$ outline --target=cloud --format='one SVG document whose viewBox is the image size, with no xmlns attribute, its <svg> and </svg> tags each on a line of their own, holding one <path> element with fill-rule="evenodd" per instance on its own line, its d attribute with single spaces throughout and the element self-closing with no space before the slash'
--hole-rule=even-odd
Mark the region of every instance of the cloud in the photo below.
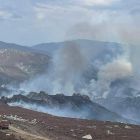
<svg viewBox="0 0 140 140">
<path fill-rule="evenodd" d="M 130 27 L 139 22 L 132 23 L 135 14 L 131 14 L 136 12 L 137 16 L 134 21 L 139 21 L 139 0 L 128 0 L 130 1 L 122 0 L 60 0 L 52 0 L 54 1 L 48 0 L 23 0 L 25 1 L 17 0 L 10 0 L 6 1 L 4 0 L 0 0 L 0 15 L 1 23 L 0 30 L 8 34 L 1 34 L 0 36 L 1 40 L 8 42 L 12 42 L 24 45 L 33 45 L 38 44 L 44 42 L 53 42 L 64 41 L 67 37 L 67 32 L 73 28 L 79 25 L 86 22 L 91 25 L 100 24 L 103 31 L 106 30 L 106 21 L 108 21 L 108 25 L 107 29 L 109 31 L 105 40 L 110 41 L 115 41 L 112 36 L 110 32 L 116 30 L 117 24 L 126 24 L 131 23 Z M 16 25 L 17 30 L 12 31 Z M 1 22 L 7 22 L 7 25 Z M 131 18 L 127 18 L 128 14 Z M 8 35 L 12 32 L 12 36 Z M 92 40 L 92 35 L 90 38 Z M 95 37 L 95 39 L 99 37 Z M 138 26 L 139 29 L 139 25 Z"/>
<path fill-rule="evenodd" d="M 3 20 L 11 19 L 13 16 L 11 13 L 4 11 L 0 11 L 0 19 Z"/>
<path fill-rule="evenodd" d="M 14 13 L 2 10 L 0 10 L 0 19 L 3 20 L 7 20 L 14 19 L 21 18 L 23 17 L 19 14 L 15 12 Z"/>
<path fill-rule="evenodd" d="M 83 3 L 90 6 L 97 5 L 109 5 L 113 3 L 114 2 L 119 1 L 121 0 L 82 0 Z"/>
<path fill-rule="evenodd" d="M 43 19 L 45 16 L 45 14 L 41 12 L 40 13 L 36 13 L 38 14 L 36 15 L 38 19 Z"/>
<path fill-rule="evenodd" d="M 130 12 L 130 14 L 135 15 L 140 14 L 140 6 L 137 6 L 133 8 Z"/>
</svg>

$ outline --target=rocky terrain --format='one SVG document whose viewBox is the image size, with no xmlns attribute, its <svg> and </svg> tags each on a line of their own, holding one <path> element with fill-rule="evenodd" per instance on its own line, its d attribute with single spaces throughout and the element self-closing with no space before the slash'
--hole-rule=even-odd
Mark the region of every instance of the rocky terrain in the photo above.
<svg viewBox="0 0 140 140">
<path fill-rule="evenodd" d="M 10 135 L 5 133 L 2 131 L 1 130 L 0 135 L 1 140 L 25 140 L 21 138 L 16 138 L 16 136 L 12 134 L 10 134 Z"/>
<path fill-rule="evenodd" d="M 15 82 L 13 81 L 20 82 L 26 80 L 30 77 L 31 77 L 31 75 L 44 72 L 45 69 L 48 65 L 50 58 L 49 56 L 38 53 L 25 52 L 17 50 L 4 49 L 0 49 L 0 84 L 5 84 L 11 82 Z"/>
<path fill-rule="evenodd" d="M 129 123 L 133 123 L 137 124 L 138 122 L 126 119 L 120 116 L 119 115 L 108 110 L 102 106 L 98 104 L 91 101 L 89 97 L 84 95 L 78 94 L 74 94 L 71 96 L 66 96 L 62 94 L 53 95 L 49 95 L 44 92 L 40 92 L 39 94 L 34 92 L 32 92 L 26 96 L 24 95 L 18 94 L 20 95 L 14 95 L 14 96 L 10 98 L 6 97 L 1 97 L 0 102 L 0 104 L 4 104 L 6 103 L 15 106 L 21 106 L 21 107 L 39 111 L 49 113 L 58 116 L 69 117 L 74 118 L 78 118 L 94 120 L 110 121 L 125 122 Z"/>
<path fill-rule="evenodd" d="M 0 114 L 2 114 L 5 118 L 10 119 L 12 123 L 12 127 L 17 128 L 20 130 L 36 135 L 40 136 L 54 140 L 82 140 L 86 139 L 99 140 L 125 140 L 123 139 L 132 140 L 140 140 L 140 126 L 122 123 L 112 122 L 102 121 L 98 121 L 94 120 L 94 121 L 89 120 L 77 119 L 67 118 L 61 117 L 57 117 L 43 113 L 29 110 L 18 107 L 11 107 L 7 105 L 0 105 Z M 27 140 L 31 140 L 28 136 Z M 10 132 L 14 134 L 16 133 L 12 132 Z M 15 134 L 18 135 L 18 133 Z M 36 139 L 39 140 L 41 139 Z"/>
</svg>

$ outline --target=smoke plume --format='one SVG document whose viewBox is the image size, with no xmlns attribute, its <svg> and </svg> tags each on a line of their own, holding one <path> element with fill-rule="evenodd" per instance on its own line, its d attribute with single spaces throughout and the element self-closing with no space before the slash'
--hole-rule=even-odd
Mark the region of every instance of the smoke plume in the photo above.
<svg viewBox="0 0 140 140">
<path fill-rule="evenodd" d="M 84 72 L 88 69 L 89 65 L 88 57 L 85 55 L 83 50 L 82 49 L 76 42 L 72 41 L 67 41 L 63 47 L 55 53 L 52 59 L 52 64 L 49 69 L 48 73 L 35 78 L 31 79 L 30 80 L 25 82 L 20 85 L 20 89 L 28 92 L 31 91 L 36 91 L 38 92 L 43 90 L 50 93 L 50 94 L 63 93 L 67 95 L 71 95 L 75 92 L 76 92 L 76 85 L 80 84 L 81 76 Z"/>
<path fill-rule="evenodd" d="M 111 15 L 112 19 L 107 17 L 99 22 L 83 22 L 76 25 L 69 30 L 66 35 L 66 40 L 76 39 L 80 39 L 101 40 L 101 41 L 105 40 L 121 42 L 123 44 L 118 44 L 118 47 L 116 44 L 106 43 L 102 44 L 102 46 L 98 46 L 94 43 L 93 47 L 89 46 L 83 47 L 75 41 L 66 41 L 64 45 L 58 51 L 53 54 L 52 59 L 52 63 L 47 73 L 38 77 L 34 77 L 20 85 L 20 89 L 28 92 L 30 91 L 34 91 L 38 92 L 42 90 L 50 94 L 62 93 L 67 95 L 71 95 L 75 92 L 77 92 L 88 95 L 92 98 L 96 96 L 102 96 L 106 98 L 112 89 L 112 83 L 119 80 L 129 79 L 126 85 L 129 85 L 130 87 L 137 88 L 139 87 L 140 82 L 136 82 L 140 77 L 140 72 L 139 74 L 140 66 L 139 62 L 140 58 L 140 43 L 138 38 L 140 37 L 140 31 L 136 27 L 138 26 L 133 26 L 134 22 L 131 22 L 133 19 L 127 15 L 126 17 L 120 17 L 114 18 L 114 15 Z M 123 19 L 129 19 L 127 25 L 121 21 Z M 114 88 L 120 90 L 119 84 Z M 134 43 L 136 45 L 130 45 Z M 113 45 L 115 46 L 110 46 L 110 44 Z"/>
<path fill-rule="evenodd" d="M 77 83 L 82 73 L 86 70 L 87 70 L 88 66 L 88 59 L 84 55 L 81 48 L 77 43 L 73 42 L 66 42 L 65 46 L 55 55 L 53 60 L 55 75 L 56 73 L 56 79 L 53 83 L 53 88 L 54 86 L 53 93 L 60 92 L 62 92 L 66 94 L 71 94 L 75 92 L 75 89 L 74 84 L 78 84 Z"/>
<path fill-rule="evenodd" d="M 107 94 L 109 91 L 111 83 L 119 79 L 121 79 L 132 75 L 132 67 L 130 62 L 124 62 L 120 60 L 116 60 L 111 63 L 109 63 L 102 67 L 101 68 L 98 74 L 98 78 L 97 85 L 99 86 L 96 88 L 100 90 L 98 92 L 102 91 L 103 93 L 103 97 L 105 97 L 106 99 Z"/>
</svg>

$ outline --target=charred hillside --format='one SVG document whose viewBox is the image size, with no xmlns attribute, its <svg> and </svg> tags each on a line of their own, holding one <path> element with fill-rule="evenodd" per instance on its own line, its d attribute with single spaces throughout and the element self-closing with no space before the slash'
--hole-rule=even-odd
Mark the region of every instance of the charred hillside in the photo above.
<svg viewBox="0 0 140 140">
<path fill-rule="evenodd" d="M 120 116 L 119 115 L 108 110 L 102 106 L 96 103 L 92 102 L 88 96 L 79 94 L 74 94 L 71 96 L 66 96 L 62 94 L 53 95 L 49 95 L 44 92 L 41 92 L 38 94 L 34 92 L 32 92 L 26 96 L 20 95 L 22 94 L 16 95 L 15 94 L 12 98 L 8 98 L 3 96 L 0 100 L 0 104 L 8 104 L 16 106 L 20 106 L 24 108 L 27 108 L 32 110 L 36 110 L 41 112 L 45 112 L 51 114 L 65 117 L 80 118 L 84 119 L 110 121 L 114 121 L 132 123 L 136 123 L 136 122 L 126 119 Z"/>
<path fill-rule="evenodd" d="M 140 112 L 139 107 L 140 109 L 140 98 L 139 96 L 137 97 L 132 97 L 134 98 L 130 97 L 124 98 L 118 97 L 103 99 L 104 98 L 100 99 L 93 100 L 96 102 L 104 106 L 110 110 L 112 111 L 115 110 L 115 112 L 119 114 L 124 117 L 126 117 L 130 119 L 135 119 L 133 120 L 139 121 Z"/>
</svg>

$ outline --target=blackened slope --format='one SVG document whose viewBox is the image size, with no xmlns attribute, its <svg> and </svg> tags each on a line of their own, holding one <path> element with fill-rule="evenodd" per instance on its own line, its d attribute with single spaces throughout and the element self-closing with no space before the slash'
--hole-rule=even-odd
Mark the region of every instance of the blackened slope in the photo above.
<svg viewBox="0 0 140 140">
<path fill-rule="evenodd" d="M 131 98 L 129 97 L 125 98 L 117 97 L 113 97 L 115 98 L 100 99 L 96 99 L 95 102 L 99 103 L 104 106 L 110 110 L 114 111 L 121 115 L 125 117 L 127 117 L 131 119 L 133 119 L 137 121 L 139 121 L 140 111 L 140 97 Z"/>
<path fill-rule="evenodd" d="M 77 94 L 72 95 L 74 96 L 65 96 L 61 94 L 53 95 L 49 95 L 43 92 L 41 92 L 38 94 L 34 92 L 33 92 L 26 96 L 20 95 L 15 95 L 11 98 L 7 99 L 9 98 L 2 97 L 2 98 L 0 101 L 1 104 L 6 103 L 15 103 L 23 101 L 26 103 L 35 104 L 39 106 L 55 108 L 60 108 L 60 110 L 64 108 L 72 108 L 70 109 L 74 112 L 83 114 L 83 118 L 89 119 L 100 120 L 116 121 L 120 121 L 130 123 L 136 123 L 136 122 L 126 119 L 120 116 L 119 115 L 108 110 L 102 106 L 98 104 L 91 101 L 88 96 Z"/>
<path fill-rule="evenodd" d="M 86 116 L 87 119 L 104 120 L 115 121 L 120 121 L 124 122 L 135 123 L 134 121 L 129 120 L 122 117 L 117 114 L 110 111 L 104 107 L 98 104 L 91 101 L 89 97 L 84 95 L 78 94 L 73 94 L 73 96 L 65 96 L 51 95 L 49 96 L 53 96 L 53 98 L 61 103 L 62 105 L 67 103 L 72 104 L 81 111 L 85 111 L 85 109 L 87 113 L 88 111 L 88 114 Z"/>
<path fill-rule="evenodd" d="M 54 104 L 49 104 L 49 103 L 43 100 L 39 100 L 29 99 L 28 97 L 18 94 L 20 95 L 15 95 L 11 98 L 3 97 L 5 96 L 1 97 L 0 102 L 0 104 L 15 103 L 23 102 L 26 103 L 31 104 L 35 104 L 41 106 L 51 107 L 53 106 L 50 106 Z"/>
</svg>

